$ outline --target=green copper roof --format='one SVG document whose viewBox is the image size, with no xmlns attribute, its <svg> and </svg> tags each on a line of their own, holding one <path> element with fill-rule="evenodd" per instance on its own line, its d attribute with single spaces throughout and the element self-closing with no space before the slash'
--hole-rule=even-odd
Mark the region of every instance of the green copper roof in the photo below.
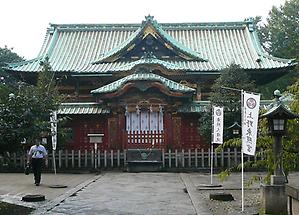
<svg viewBox="0 0 299 215">
<path fill-rule="evenodd" d="M 122 86 L 128 82 L 133 81 L 156 81 L 161 83 L 169 89 L 169 90 L 174 91 L 186 93 L 191 92 L 195 92 L 196 90 L 194 89 L 178 83 L 155 74 L 153 73 L 134 73 L 109 84 L 99 88 L 91 91 L 92 94 L 106 93 L 110 93 L 116 91 L 122 87 Z"/>
<path fill-rule="evenodd" d="M 175 64 L 177 68 L 181 67 L 185 70 L 187 67 L 189 75 L 193 72 L 218 72 L 232 63 L 240 65 L 243 69 L 250 70 L 267 70 L 293 67 L 296 63 L 292 60 L 276 58 L 271 56 L 264 52 L 258 39 L 255 27 L 253 25 L 252 21 L 248 20 L 243 22 L 201 23 L 158 23 L 155 21 L 148 21 L 164 40 L 172 44 L 178 51 L 200 55 L 201 59 L 208 59 L 208 61 L 188 60 L 177 60 L 159 59 L 171 64 Z M 144 24 L 75 24 L 71 25 L 67 24 L 57 25 L 51 24 L 47 31 L 44 43 L 39 54 L 35 59 L 15 64 L 11 64 L 6 68 L 9 70 L 27 72 L 36 72 L 40 71 L 39 61 L 48 55 L 52 68 L 57 72 L 68 72 L 80 74 L 89 73 L 109 73 L 116 70 L 122 71 L 118 68 L 129 69 L 134 61 L 129 59 L 125 62 L 111 62 L 94 64 L 92 63 L 99 60 L 101 55 L 106 56 L 110 56 L 117 53 L 129 44 L 142 30 Z"/>
<path fill-rule="evenodd" d="M 115 48 L 108 52 L 103 55 L 105 56 L 100 57 L 95 63 L 107 62 L 111 62 L 112 61 L 108 59 L 112 57 L 113 56 L 120 55 L 121 52 L 126 52 L 126 51 L 134 42 L 134 40 L 140 37 L 144 37 L 144 32 L 149 26 L 153 28 L 155 32 L 153 33 L 156 33 L 168 43 L 172 45 L 174 48 L 183 53 L 193 60 L 208 61 L 204 59 L 203 59 L 198 52 L 194 51 L 183 45 L 166 33 L 161 27 L 153 18 L 152 16 L 147 16 L 145 21 L 143 22 L 142 23 L 141 27 L 135 32 L 124 42 Z"/>
<path fill-rule="evenodd" d="M 106 114 L 110 113 L 110 110 L 106 108 L 100 107 L 102 106 L 96 103 L 62 103 L 59 107 L 58 112 L 56 112 L 60 115 L 73 115 L 92 114 Z"/>
</svg>

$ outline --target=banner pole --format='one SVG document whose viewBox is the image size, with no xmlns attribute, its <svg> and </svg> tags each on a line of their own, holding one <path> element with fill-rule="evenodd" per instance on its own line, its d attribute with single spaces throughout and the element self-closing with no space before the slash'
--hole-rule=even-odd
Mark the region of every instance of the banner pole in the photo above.
<svg viewBox="0 0 299 215">
<path fill-rule="evenodd" d="M 242 131 L 244 124 L 244 95 L 243 97 L 244 92 L 245 91 L 241 90 L 241 132 L 241 164 L 241 190 L 242 202 L 241 204 L 242 212 L 244 212 L 244 166 L 243 149 L 243 131 Z"/>
<path fill-rule="evenodd" d="M 56 176 L 56 165 L 55 154 L 55 150 L 53 150 L 53 162 L 54 172 Z"/>
<path fill-rule="evenodd" d="M 244 212 L 244 166 L 243 163 L 244 165 L 243 161 L 244 162 L 243 158 L 244 160 L 243 155 L 243 149 L 241 149 L 241 159 L 242 171 L 241 175 L 242 173 L 242 212 Z"/>
<path fill-rule="evenodd" d="M 211 168 L 211 177 L 210 175 L 211 179 L 210 182 L 212 186 L 213 184 L 213 142 L 211 142 L 211 149 L 210 156 L 211 162 L 210 160 L 211 166 L 210 164 Z"/>
<path fill-rule="evenodd" d="M 210 183 L 212 186 L 213 182 L 213 148 L 214 132 L 214 106 L 212 106 L 212 128 L 211 137 L 211 141 L 210 156 L 209 154 L 210 158 Z"/>
</svg>

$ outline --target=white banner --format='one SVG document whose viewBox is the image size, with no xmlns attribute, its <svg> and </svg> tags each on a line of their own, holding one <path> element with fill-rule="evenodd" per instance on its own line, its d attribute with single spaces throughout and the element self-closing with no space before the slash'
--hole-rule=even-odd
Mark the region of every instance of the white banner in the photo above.
<svg viewBox="0 0 299 215">
<path fill-rule="evenodd" d="M 213 115 L 213 128 L 212 143 L 221 144 L 223 143 L 223 118 L 224 120 L 223 113 L 223 107 L 218 107 L 214 106 L 212 107 Z"/>
<path fill-rule="evenodd" d="M 253 94 L 245 92 L 243 94 L 243 114 L 242 135 L 242 145 L 243 153 L 250 155 L 255 155 L 256 146 L 257 134 L 258 120 L 260 101 L 260 95 L 258 94 Z"/>
<path fill-rule="evenodd" d="M 53 111 L 50 117 L 51 129 L 52 145 L 53 150 L 56 150 L 57 140 L 57 112 L 55 111 Z"/>
</svg>

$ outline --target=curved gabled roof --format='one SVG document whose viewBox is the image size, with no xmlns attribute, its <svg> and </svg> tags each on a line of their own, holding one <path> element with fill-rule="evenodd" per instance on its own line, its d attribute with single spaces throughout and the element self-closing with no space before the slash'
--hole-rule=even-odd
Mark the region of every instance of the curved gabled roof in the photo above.
<svg viewBox="0 0 299 215">
<path fill-rule="evenodd" d="M 88 73 L 105 74 L 115 70 L 122 71 L 118 69 L 130 67 L 135 60 L 129 59 L 125 62 L 115 62 L 99 63 L 99 55 L 110 56 L 117 53 L 125 47 L 144 29 L 140 26 L 151 26 L 165 41 L 169 41 L 177 51 L 182 53 L 186 51 L 191 55 L 197 56 L 208 61 L 192 60 L 187 60 L 159 59 L 182 68 L 187 68 L 189 73 L 196 72 L 208 72 L 217 73 L 224 68 L 233 63 L 240 65 L 243 69 L 250 70 L 269 70 L 294 67 L 296 64 L 293 60 L 276 58 L 265 53 L 260 44 L 253 24 L 250 20 L 242 22 L 202 23 L 158 23 L 155 21 L 148 21 L 149 25 L 143 24 L 69 24 L 58 25 L 51 24 L 47 31 L 44 43 L 39 54 L 35 59 L 15 64 L 10 64 L 6 69 L 11 71 L 32 72 L 36 72 L 40 71 L 40 67 L 39 62 L 47 56 L 53 70 L 57 72 Z M 96 61 L 99 64 L 91 64 Z"/>
<path fill-rule="evenodd" d="M 153 81 L 159 82 L 169 89 L 171 91 L 186 93 L 195 92 L 196 90 L 187 86 L 178 83 L 160 76 L 153 73 L 143 73 L 139 72 L 127 76 L 97 89 L 91 91 L 92 94 L 101 94 L 115 92 L 127 83 L 129 82 L 140 81 L 155 82 Z"/>
<path fill-rule="evenodd" d="M 153 19 L 153 16 L 145 16 L 146 20 L 143 22 L 139 29 L 135 32 L 124 42 L 115 48 L 106 53 L 101 57 L 93 63 L 97 63 L 114 62 L 122 53 L 127 51 L 127 49 L 133 45 L 135 40 L 142 37 L 144 39 L 148 34 L 152 34 L 155 37 L 159 37 L 163 39 L 171 48 L 176 50 L 177 52 L 181 52 L 185 59 L 186 60 L 192 60 L 207 61 L 207 60 L 202 58 L 202 57 L 198 52 L 194 51 L 183 45 L 176 40 L 174 39 L 162 29 L 160 25 Z"/>
</svg>

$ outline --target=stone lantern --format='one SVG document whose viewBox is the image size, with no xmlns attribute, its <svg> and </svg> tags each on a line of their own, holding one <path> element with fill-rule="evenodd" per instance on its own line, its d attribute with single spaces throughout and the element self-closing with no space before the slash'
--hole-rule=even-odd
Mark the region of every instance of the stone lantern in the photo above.
<svg viewBox="0 0 299 215">
<path fill-rule="evenodd" d="M 282 103 L 280 99 L 281 95 L 279 91 L 274 91 L 275 102 L 272 107 L 264 114 L 259 118 L 267 118 L 269 127 L 269 134 L 274 137 L 273 152 L 274 162 L 275 168 L 274 175 L 271 175 L 271 185 L 262 185 L 262 205 L 265 211 L 263 212 L 268 213 L 283 214 L 287 212 L 287 201 L 285 193 L 285 185 L 286 179 L 285 175 L 283 171 L 282 156 L 282 138 L 287 132 L 287 121 L 290 119 L 294 119 L 299 117 L 299 115 L 292 112 Z"/>
</svg>

